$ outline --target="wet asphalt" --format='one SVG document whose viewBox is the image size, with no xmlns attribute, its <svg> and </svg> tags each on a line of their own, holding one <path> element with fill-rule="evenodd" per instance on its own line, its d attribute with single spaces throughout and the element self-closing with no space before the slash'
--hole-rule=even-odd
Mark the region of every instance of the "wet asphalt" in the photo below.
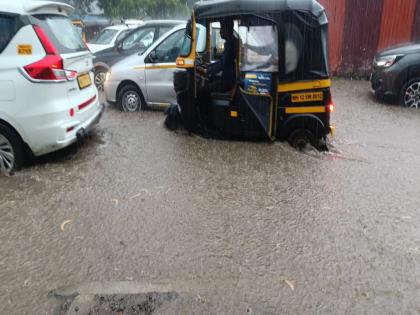
<svg viewBox="0 0 420 315">
<path fill-rule="evenodd" d="M 39 159 L 11 177 L 0 177 L 0 314 L 65 314 L 83 314 L 83 305 L 72 309 L 72 301 L 90 296 L 97 304 L 88 311 L 95 314 L 420 314 L 420 111 L 377 102 L 370 93 L 369 83 L 361 81 L 335 80 L 333 91 L 337 109 L 333 119 L 338 129 L 330 152 L 296 151 L 284 143 L 258 143 L 210 140 L 180 132 L 170 132 L 163 127 L 164 116 L 159 111 L 125 115 L 110 105 L 100 124 L 85 143 Z M 124 294 L 128 301 L 135 294 L 154 305 L 137 303 L 136 310 L 114 305 L 107 309 L 99 304 L 117 298 L 112 294 Z"/>
</svg>

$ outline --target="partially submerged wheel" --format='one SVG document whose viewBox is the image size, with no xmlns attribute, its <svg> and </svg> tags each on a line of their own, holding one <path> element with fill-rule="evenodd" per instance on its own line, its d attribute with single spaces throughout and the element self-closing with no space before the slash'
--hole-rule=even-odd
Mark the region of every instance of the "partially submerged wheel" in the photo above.
<svg viewBox="0 0 420 315">
<path fill-rule="evenodd" d="M 403 88 L 401 94 L 401 105 L 402 105 L 409 108 L 420 108 L 420 78 L 415 78 L 407 83 Z"/>
<path fill-rule="evenodd" d="M 136 112 L 145 109 L 145 106 L 143 98 L 141 93 L 136 86 L 129 84 L 131 85 L 125 85 L 120 91 L 118 97 L 118 103 L 122 111 L 127 112 Z"/>
<path fill-rule="evenodd" d="M 95 71 L 94 77 L 94 81 L 96 88 L 97 86 L 98 91 L 103 92 L 104 90 L 104 85 L 106 78 L 106 70 L 104 69 L 99 69 Z"/>
<path fill-rule="evenodd" d="M 0 173 L 4 173 L 8 174 L 12 172 L 21 168 L 23 161 L 23 152 L 21 140 L 19 138 L 11 129 L 3 125 L 0 125 Z"/>
<path fill-rule="evenodd" d="M 289 136 L 288 141 L 290 145 L 298 150 L 302 151 L 303 150 L 309 145 L 316 147 L 316 141 L 314 136 L 311 131 L 301 128 L 303 129 L 297 129 L 291 132 Z"/>
</svg>

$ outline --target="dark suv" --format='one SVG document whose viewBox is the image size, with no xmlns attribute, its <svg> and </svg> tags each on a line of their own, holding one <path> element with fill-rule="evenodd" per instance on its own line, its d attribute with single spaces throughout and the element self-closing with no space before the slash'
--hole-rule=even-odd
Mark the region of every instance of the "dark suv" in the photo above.
<svg viewBox="0 0 420 315">
<path fill-rule="evenodd" d="M 103 84 L 106 78 L 106 74 L 113 65 L 125 58 L 136 53 L 140 53 L 144 51 L 160 37 L 174 27 L 186 22 L 174 20 L 156 20 L 144 22 L 144 24 L 128 33 L 119 41 L 117 41 L 113 47 L 95 53 L 94 66 L 95 74 L 94 81 L 99 91 L 103 91 Z"/>
<path fill-rule="evenodd" d="M 373 64 L 373 70 L 371 78 L 371 84 L 376 96 L 380 99 L 397 99 L 401 105 L 408 107 L 420 108 L 420 44 L 411 43 L 398 46 L 387 49 L 377 54 L 374 59 Z"/>
</svg>

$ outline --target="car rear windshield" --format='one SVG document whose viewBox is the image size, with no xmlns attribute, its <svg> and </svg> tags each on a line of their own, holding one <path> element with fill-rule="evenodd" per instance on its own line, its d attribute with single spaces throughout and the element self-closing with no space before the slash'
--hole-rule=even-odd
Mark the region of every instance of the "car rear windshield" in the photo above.
<svg viewBox="0 0 420 315">
<path fill-rule="evenodd" d="M 84 43 L 79 31 L 77 29 L 67 17 L 55 15 L 38 15 L 34 17 L 37 25 L 38 25 L 46 32 L 48 37 L 54 44 L 60 53 L 70 53 L 82 51 L 87 50 Z"/>
<path fill-rule="evenodd" d="M 0 14 L 0 52 L 2 52 L 6 47 L 10 41 L 12 39 L 18 28 L 18 22 L 16 18 L 11 16 Z"/>
<path fill-rule="evenodd" d="M 104 30 L 103 30 L 93 42 L 93 44 L 97 44 L 102 45 L 110 44 L 115 35 L 118 33 L 118 30 L 106 29 Z"/>
</svg>

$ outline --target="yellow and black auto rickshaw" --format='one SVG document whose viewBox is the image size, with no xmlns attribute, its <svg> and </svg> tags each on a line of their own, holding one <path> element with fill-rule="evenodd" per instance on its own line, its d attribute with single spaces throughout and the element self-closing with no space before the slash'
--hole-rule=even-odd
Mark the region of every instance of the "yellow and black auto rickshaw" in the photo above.
<svg viewBox="0 0 420 315">
<path fill-rule="evenodd" d="M 197 3 L 193 8 L 192 17 L 188 24 L 181 53 L 177 60 L 177 70 L 174 75 L 174 85 L 177 95 L 178 107 L 182 122 L 188 130 L 212 136 L 267 139 L 272 140 L 287 140 L 294 146 L 301 146 L 309 142 L 318 148 L 333 130 L 330 124 L 330 115 L 334 108 L 330 91 L 331 82 L 328 70 L 328 22 L 324 8 L 316 0 L 211 0 Z M 233 63 L 236 71 L 235 81 L 227 91 L 212 90 L 215 81 L 224 79 L 223 70 L 220 76 L 211 76 L 208 71 L 214 64 L 223 61 L 223 44 L 220 46 L 220 25 L 229 20 L 234 29 L 233 34 L 236 47 Z M 224 66 L 229 66 L 225 59 Z"/>
<path fill-rule="evenodd" d="M 85 28 L 82 20 L 80 19 L 73 19 L 72 22 L 74 26 L 76 26 L 79 33 L 82 38 L 84 43 L 86 43 L 86 35 L 84 31 L 84 27 Z"/>
</svg>

